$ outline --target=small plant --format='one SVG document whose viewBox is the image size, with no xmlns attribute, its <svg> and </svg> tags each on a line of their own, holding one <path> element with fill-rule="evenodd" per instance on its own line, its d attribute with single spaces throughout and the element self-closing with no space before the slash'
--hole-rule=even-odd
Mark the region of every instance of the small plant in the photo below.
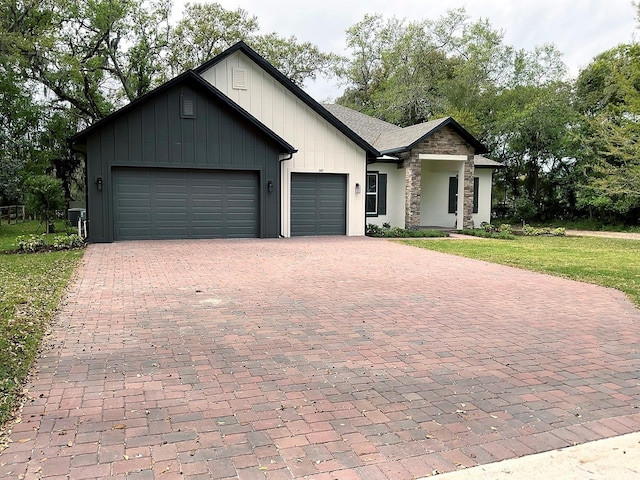
<svg viewBox="0 0 640 480">
<path fill-rule="evenodd" d="M 63 250 L 76 248 L 80 248 L 84 246 L 84 241 L 79 235 L 75 234 L 69 234 L 71 235 L 56 236 L 53 240 L 52 245 L 53 249 L 58 250 Z"/>
<path fill-rule="evenodd" d="M 30 235 L 23 235 L 16 238 L 16 248 L 18 252 L 27 253 L 33 253 L 43 251 L 51 251 L 66 250 L 78 248 L 82 248 L 84 246 L 84 242 L 82 238 L 76 234 L 55 236 L 50 244 L 47 244 L 46 238 L 47 238 L 46 234 L 37 235 L 32 234 Z"/>
<path fill-rule="evenodd" d="M 535 227 L 525 224 L 522 229 L 522 234 L 526 236 L 566 236 L 566 231 L 564 227 L 560 227 L 553 229 L 550 227 Z"/>
<path fill-rule="evenodd" d="M 513 230 L 511 225 L 509 224 L 501 224 L 499 228 L 499 232 L 501 232 L 509 234 L 513 234 Z"/>
<path fill-rule="evenodd" d="M 32 234 L 30 235 L 22 235 L 16 238 L 16 246 L 18 251 L 24 252 L 28 252 L 32 253 L 44 249 L 46 246 L 45 238 L 45 234 L 39 235 Z"/>
<path fill-rule="evenodd" d="M 514 239 L 514 237 L 511 225 L 507 224 L 503 224 L 499 226 L 493 225 L 487 222 L 481 222 L 481 228 L 477 229 L 463 229 L 460 233 L 467 235 L 485 238 L 508 239 Z"/>
<path fill-rule="evenodd" d="M 409 230 L 398 227 L 391 227 L 389 223 L 384 223 L 382 227 L 372 224 L 368 224 L 366 227 L 366 235 L 372 237 L 397 238 L 414 238 L 437 237 L 446 237 L 450 235 L 446 232 L 434 230 Z"/>
</svg>

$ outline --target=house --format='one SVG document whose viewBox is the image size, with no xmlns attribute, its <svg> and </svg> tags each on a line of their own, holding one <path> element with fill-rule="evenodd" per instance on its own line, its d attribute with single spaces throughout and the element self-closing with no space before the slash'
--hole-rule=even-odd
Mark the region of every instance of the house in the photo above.
<svg viewBox="0 0 640 480">
<path fill-rule="evenodd" d="M 308 235 L 364 235 L 366 222 L 377 221 L 411 227 L 423 224 L 420 198 L 431 191 L 420 186 L 424 155 L 445 155 L 436 166 L 455 165 L 460 176 L 473 178 L 473 155 L 486 150 L 450 118 L 409 142 L 411 132 L 371 118 L 383 130 L 374 140 L 370 132 L 360 131 L 332 107 L 332 112 L 317 102 L 241 41 L 197 69 L 183 73 L 71 138 L 72 147 L 86 155 L 88 239 L 92 242 L 110 242 L 120 240 L 190 238 L 269 238 Z M 457 148 L 443 153 L 438 147 L 444 134 L 459 137 Z M 404 222 L 404 182 L 413 187 L 407 195 L 411 213 Z M 473 198 L 471 186 L 457 188 L 460 198 Z M 394 131 L 404 134 L 394 139 Z"/>
<path fill-rule="evenodd" d="M 451 116 L 403 128 L 336 104 L 331 104 L 324 107 L 381 152 L 381 156 L 370 162 L 367 167 L 366 215 L 368 223 L 381 226 L 385 223 L 401 228 L 442 227 L 454 229 L 471 228 L 491 219 L 491 199 L 493 171 L 503 165 L 480 155 L 487 152 L 486 148 L 454 120 Z M 458 199 L 463 199 L 462 208 L 458 208 Z"/>
</svg>

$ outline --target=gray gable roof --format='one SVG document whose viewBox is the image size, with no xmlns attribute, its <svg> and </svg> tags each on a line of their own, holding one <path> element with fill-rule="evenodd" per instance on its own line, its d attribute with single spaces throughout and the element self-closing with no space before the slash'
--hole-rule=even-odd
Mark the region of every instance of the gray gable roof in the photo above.
<svg viewBox="0 0 640 480">
<path fill-rule="evenodd" d="M 360 136 L 373 145 L 383 132 L 403 130 L 401 127 L 365 114 L 344 106 L 337 104 L 324 104 L 323 106 Z"/>
<path fill-rule="evenodd" d="M 502 163 L 482 156 L 476 155 L 474 159 L 474 163 L 475 167 L 482 168 L 501 168 L 506 166 Z"/>
<path fill-rule="evenodd" d="M 403 128 L 340 105 L 325 105 L 326 109 L 370 143 L 384 155 L 406 152 L 444 127 L 449 126 L 469 144 L 474 148 L 476 154 L 485 153 L 489 150 L 451 117 L 442 118 Z"/>
</svg>

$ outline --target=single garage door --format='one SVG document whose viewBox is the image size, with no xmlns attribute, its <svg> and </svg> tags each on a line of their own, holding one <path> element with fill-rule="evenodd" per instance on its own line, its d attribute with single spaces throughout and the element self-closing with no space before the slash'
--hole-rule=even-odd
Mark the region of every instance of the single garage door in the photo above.
<svg viewBox="0 0 640 480">
<path fill-rule="evenodd" d="M 259 189 L 257 172 L 241 171 L 134 168 L 113 169 L 114 201 L 114 240 L 199 238 L 243 238 L 259 236 Z"/>
<path fill-rule="evenodd" d="M 291 179 L 291 236 L 331 235 L 346 235 L 346 191 L 347 179 L 346 175 L 328 174 L 307 174 L 293 173 Z"/>
</svg>

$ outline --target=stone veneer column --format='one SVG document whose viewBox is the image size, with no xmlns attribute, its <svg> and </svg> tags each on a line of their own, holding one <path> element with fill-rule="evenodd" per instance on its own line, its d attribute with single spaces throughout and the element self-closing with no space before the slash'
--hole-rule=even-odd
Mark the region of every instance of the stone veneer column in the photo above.
<svg viewBox="0 0 640 480">
<path fill-rule="evenodd" d="M 405 160 L 405 229 L 417 229 L 420 225 L 421 180 L 421 162 L 418 158 L 418 153 L 413 153 L 410 157 Z"/>
<path fill-rule="evenodd" d="M 468 154 L 464 167 L 464 185 L 463 218 L 463 229 L 470 229 L 474 228 L 474 224 L 472 215 L 473 211 L 474 183 L 474 175 L 475 171 L 474 162 L 474 154 Z"/>
</svg>

